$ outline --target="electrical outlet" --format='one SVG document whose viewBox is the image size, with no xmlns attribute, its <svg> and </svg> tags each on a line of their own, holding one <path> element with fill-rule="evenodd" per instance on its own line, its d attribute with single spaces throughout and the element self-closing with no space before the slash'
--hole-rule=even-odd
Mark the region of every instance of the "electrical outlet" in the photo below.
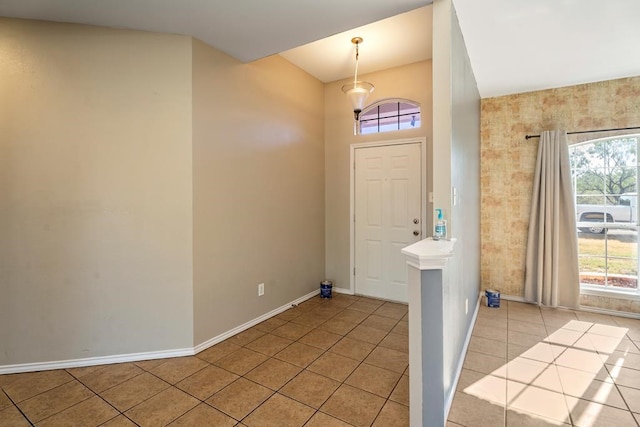
<svg viewBox="0 0 640 427">
<path fill-rule="evenodd" d="M 264 294 L 264 283 L 260 283 L 259 285 L 258 283 L 258 296 L 263 296 Z"/>
<path fill-rule="evenodd" d="M 468 298 L 466 298 L 465 301 L 465 315 L 468 314 Z"/>
</svg>

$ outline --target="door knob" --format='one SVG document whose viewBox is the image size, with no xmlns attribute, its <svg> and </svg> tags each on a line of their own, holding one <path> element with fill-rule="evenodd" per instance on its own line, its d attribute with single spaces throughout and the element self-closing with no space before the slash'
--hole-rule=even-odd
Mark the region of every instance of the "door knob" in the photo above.
<svg viewBox="0 0 640 427">
<path fill-rule="evenodd" d="M 414 224 L 418 224 L 419 223 L 419 219 L 418 218 L 414 218 L 413 222 Z"/>
<path fill-rule="evenodd" d="M 414 236 L 416 236 L 420 235 L 420 231 L 416 230 L 413 231 Z"/>
</svg>

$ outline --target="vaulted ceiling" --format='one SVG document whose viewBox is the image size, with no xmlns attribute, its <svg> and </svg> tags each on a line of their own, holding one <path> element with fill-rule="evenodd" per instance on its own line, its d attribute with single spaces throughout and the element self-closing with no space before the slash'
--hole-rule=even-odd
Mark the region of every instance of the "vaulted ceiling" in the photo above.
<svg viewBox="0 0 640 427">
<path fill-rule="evenodd" d="M 364 38 L 360 53 L 360 72 L 365 73 L 431 58 L 431 0 L 322 0 L 179 0 L 120 0 L 98 1 L 76 0 L 0 0 L 0 16 L 68 22 L 191 35 L 245 62 L 278 53 L 324 82 L 345 78 L 353 74 L 353 48 L 349 40 L 356 35 Z M 631 76 L 640 75 L 640 26 L 636 23 L 640 15 L 640 0 L 482 0 L 453 0 L 459 19 L 481 95 L 488 97 Z"/>
</svg>

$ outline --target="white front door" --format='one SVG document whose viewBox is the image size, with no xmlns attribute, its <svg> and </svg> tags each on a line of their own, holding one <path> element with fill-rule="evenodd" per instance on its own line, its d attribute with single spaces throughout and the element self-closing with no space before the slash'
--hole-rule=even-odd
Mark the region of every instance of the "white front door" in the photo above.
<svg viewBox="0 0 640 427">
<path fill-rule="evenodd" d="M 404 247 L 421 239 L 422 222 L 421 201 L 421 143 L 408 143 L 395 145 L 355 148 L 354 194 L 355 248 L 355 293 L 364 295 L 403 302 L 408 302 L 406 262 L 400 251 Z"/>
</svg>

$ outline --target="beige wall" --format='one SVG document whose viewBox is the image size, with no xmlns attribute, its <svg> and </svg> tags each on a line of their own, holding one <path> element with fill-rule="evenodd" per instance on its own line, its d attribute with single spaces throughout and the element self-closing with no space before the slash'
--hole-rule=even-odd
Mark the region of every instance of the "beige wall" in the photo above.
<svg viewBox="0 0 640 427">
<path fill-rule="evenodd" d="M 191 103 L 191 41 L 187 37 L 0 18 L 0 343 L 0 365 L 90 357 L 190 347 L 192 343 Z"/>
<path fill-rule="evenodd" d="M 249 64 L 244 64 L 198 41 L 193 42 L 193 71 L 194 107 L 193 125 L 194 229 L 194 276 L 195 344 L 199 344 L 319 288 L 324 272 L 324 139 L 323 84 L 278 56 L 272 57 Z M 257 297 L 257 283 L 265 283 L 265 296 Z"/>
<path fill-rule="evenodd" d="M 482 207 L 481 211 L 482 249 L 481 268 L 482 288 L 498 288 L 506 295 L 523 296 L 524 274 L 528 221 L 537 151 L 537 139 L 525 140 L 525 134 L 538 134 L 543 130 L 558 128 L 573 131 L 638 126 L 640 118 L 640 77 L 630 78 L 492 98 L 482 100 L 482 122 L 481 179 Z M 580 304 L 607 309 L 640 312 L 640 302 L 633 302 L 603 297 L 583 296 Z M 604 134 L 591 134 L 600 137 Z"/>
<path fill-rule="evenodd" d="M 350 205 L 350 168 L 349 161 L 351 144 L 427 136 L 428 153 L 431 148 L 432 128 L 431 61 L 424 61 L 358 77 L 374 84 L 375 90 L 367 101 L 368 105 L 385 98 L 404 98 L 419 102 L 421 106 L 422 127 L 418 129 L 372 135 L 353 135 L 353 114 L 351 105 L 340 87 L 350 79 L 325 84 L 325 143 L 326 229 L 326 277 L 334 281 L 334 286 L 346 289 L 350 287 L 350 223 L 349 219 Z M 431 188 L 430 178 L 427 183 L 427 188 Z M 427 164 L 430 164 L 430 154 L 428 154 Z M 431 177 L 430 170 L 427 175 Z"/>
</svg>

